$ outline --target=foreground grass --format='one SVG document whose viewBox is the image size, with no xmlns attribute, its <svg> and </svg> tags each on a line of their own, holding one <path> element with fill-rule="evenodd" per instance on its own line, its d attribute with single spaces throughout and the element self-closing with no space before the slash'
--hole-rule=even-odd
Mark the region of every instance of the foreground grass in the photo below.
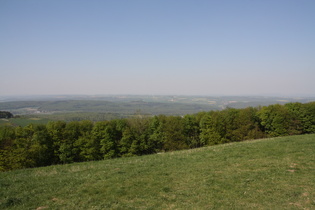
<svg viewBox="0 0 315 210">
<path fill-rule="evenodd" d="M 243 142 L 216 146 L 198 149 L 138 157 L 126 158 L 94 162 L 80 163 L 14 171 L 0 173 L 0 209 L 8 208 L 13 209 L 255 209 L 315 209 L 315 135 L 304 135 Z"/>
</svg>

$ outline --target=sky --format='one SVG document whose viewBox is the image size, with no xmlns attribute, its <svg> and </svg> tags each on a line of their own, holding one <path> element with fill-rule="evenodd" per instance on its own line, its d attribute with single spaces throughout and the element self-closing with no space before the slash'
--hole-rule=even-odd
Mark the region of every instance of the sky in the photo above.
<svg viewBox="0 0 315 210">
<path fill-rule="evenodd" d="M 315 96 L 315 0 L 309 0 L 97 0 L 0 0 L 0 95 L 67 95 L 76 94 L 83 95 L 114 94 L 157 95 L 224 95 Z"/>
</svg>

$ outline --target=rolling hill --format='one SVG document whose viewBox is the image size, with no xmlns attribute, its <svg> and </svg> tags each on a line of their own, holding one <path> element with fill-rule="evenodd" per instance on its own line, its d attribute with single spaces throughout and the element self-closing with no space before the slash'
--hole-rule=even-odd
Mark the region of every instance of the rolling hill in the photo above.
<svg viewBox="0 0 315 210">
<path fill-rule="evenodd" d="M 92 162 L 79 163 L 21 170 L 0 173 L 0 209 L 7 209 L 145 209 L 284 209 L 315 209 L 315 135 L 302 135 L 241 142 L 201 148 L 197 149 L 151 155 Z"/>
</svg>

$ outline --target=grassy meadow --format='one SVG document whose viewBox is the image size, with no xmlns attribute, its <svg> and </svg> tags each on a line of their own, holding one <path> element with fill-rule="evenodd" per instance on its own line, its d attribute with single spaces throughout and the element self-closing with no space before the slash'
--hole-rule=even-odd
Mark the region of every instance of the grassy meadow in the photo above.
<svg viewBox="0 0 315 210">
<path fill-rule="evenodd" d="M 0 173 L 0 209 L 315 209 L 315 135 L 302 135 L 241 142 L 188 150 L 136 157 L 124 158 L 92 162 L 79 163 L 21 170 Z"/>
</svg>

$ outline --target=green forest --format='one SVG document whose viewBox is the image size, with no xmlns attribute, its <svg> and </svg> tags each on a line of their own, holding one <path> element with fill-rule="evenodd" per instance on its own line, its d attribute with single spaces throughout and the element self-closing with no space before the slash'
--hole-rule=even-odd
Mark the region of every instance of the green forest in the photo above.
<svg viewBox="0 0 315 210">
<path fill-rule="evenodd" d="M 45 124 L 30 124 L 24 127 L 0 126 L 0 170 L 5 171 L 17 169 L 45 166 L 56 164 L 62 164 L 122 157 L 144 155 L 170 151 L 180 150 L 233 142 L 271 137 L 306 134 L 315 133 L 315 102 L 303 103 L 276 104 L 262 107 L 249 107 L 241 109 L 229 108 L 219 111 L 200 112 L 195 114 L 189 114 L 182 116 L 175 116 L 157 115 L 152 117 L 138 116 L 137 117 L 96 122 L 87 120 L 67 122 L 63 121 L 52 121 Z"/>
</svg>

